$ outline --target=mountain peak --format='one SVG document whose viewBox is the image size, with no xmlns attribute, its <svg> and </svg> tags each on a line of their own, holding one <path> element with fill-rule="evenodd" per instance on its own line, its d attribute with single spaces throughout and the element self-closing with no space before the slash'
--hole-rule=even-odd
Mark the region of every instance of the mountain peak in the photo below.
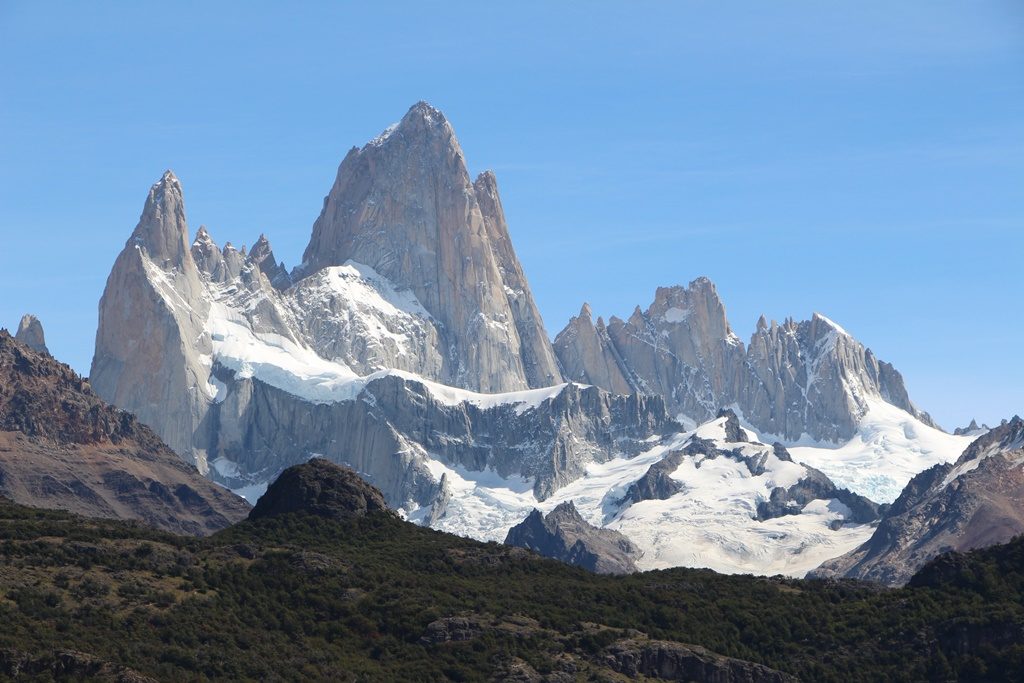
<svg viewBox="0 0 1024 683">
<path fill-rule="evenodd" d="M 365 481 L 353 470 L 321 458 L 314 458 L 307 462 L 287 468 L 267 490 L 250 513 L 250 520 L 300 512 L 333 519 L 348 519 L 365 516 L 371 513 L 382 512 L 394 515 L 387 508 L 383 494 L 375 487 Z"/>
<path fill-rule="evenodd" d="M 505 544 L 530 549 L 542 555 L 585 568 L 596 573 L 625 574 L 637 571 L 635 561 L 641 554 L 638 548 L 625 536 L 617 531 L 593 526 L 583 518 L 571 500 L 559 505 L 545 516 L 536 508 L 519 524 L 510 529 L 505 540 Z"/>
<path fill-rule="evenodd" d="M 373 269 L 397 290 L 408 290 L 439 324 L 440 347 L 449 351 L 429 378 L 471 390 L 489 392 L 511 391 L 555 385 L 561 378 L 558 365 L 511 242 L 493 175 L 483 174 L 474 186 L 452 127 L 440 111 L 423 101 L 413 106 L 397 124 L 343 160 L 313 230 L 301 264 L 293 274 L 295 282 L 326 268 L 353 261 Z"/>
<path fill-rule="evenodd" d="M 425 101 L 420 101 L 413 105 L 407 112 L 400 121 L 389 126 L 377 136 L 370 140 L 363 149 L 383 146 L 395 138 L 412 139 L 439 134 L 447 138 L 454 138 L 454 132 L 450 124 L 442 112 Z M 362 152 L 357 148 L 353 148 L 349 154 Z"/>
<path fill-rule="evenodd" d="M 269 241 L 265 234 L 261 233 L 258 239 L 254 244 L 249 256 L 255 262 L 260 262 L 269 255 L 272 254 L 272 249 Z"/>
<path fill-rule="evenodd" d="M 27 314 L 22 317 L 16 334 L 14 338 L 15 340 L 28 346 L 34 350 L 41 353 L 50 354 L 45 342 L 45 337 L 42 325 L 38 318 L 35 315 Z"/>
<path fill-rule="evenodd" d="M 172 171 L 167 170 L 158 181 L 151 186 L 139 221 L 128 243 L 144 248 L 150 258 L 155 262 L 161 265 L 168 262 L 173 266 L 181 267 L 189 256 L 189 245 L 182 186 Z"/>
<path fill-rule="evenodd" d="M 844 336 L 850 336 L 848 332 L 842 327 L 829 318 L 818 312 L 814 312 L 812 316 L 812 323 L 816 323 L 820 325 L 824 325 Z"/>
<path fill-rule="evenodd" d="M 424 100 L 420 100 L 411 107 L 403 118 L 403 123 L 412 118 L 417 118 L 433 125 L 439 125 L 447 123 L 447 119 L 441 111 Z"/>
<path fill-rule="evenodd" d="M 194 244 L 214 244 L 213 240 L 205 225 L 200 225 L 195 237 Z"/>
</svg>

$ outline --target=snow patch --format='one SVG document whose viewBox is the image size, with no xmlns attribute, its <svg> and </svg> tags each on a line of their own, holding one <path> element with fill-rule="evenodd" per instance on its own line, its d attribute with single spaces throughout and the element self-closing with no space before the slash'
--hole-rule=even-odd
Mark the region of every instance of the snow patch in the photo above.
<svg viewBox="0 0 1024 683">
<path fill-rule="evenodd" d="M 666 310 L 662 317 L 665 322 L 675 324 L 684 322 L 689 318 L 691 311 L 686 309 L 682 309 L 677 307 L 671 307 Z"/>
<path fill-rule="evenodd" d="M 951 435 L 924 424 L 908 413 L 880 399 L 867 398 L 868 410 L 862 419 L 855 436 L 844 444 L 816 443 L 808 439 L 802 440 L 801 445 L 788 448 L 795 461 L 802 462 L 822 471 L 840 487 L 845 487 L 876 502 L 889 503 L 895 500 L 914 475 L 936 464 L 956 461 L 975 437 Z"/>
</svg>

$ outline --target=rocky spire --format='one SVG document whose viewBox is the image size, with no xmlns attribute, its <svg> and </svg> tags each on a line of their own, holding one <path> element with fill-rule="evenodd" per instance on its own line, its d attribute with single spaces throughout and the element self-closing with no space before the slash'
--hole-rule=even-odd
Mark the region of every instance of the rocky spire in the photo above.
<svg viewBox="0 0 1024 683">
<path fill-rule="evenodd" d="M 656 290 L 654 300 L 645 312 L 637 307 L 627 322 L 614 317 L 608 323 L 608 336 L 634 380 L 634 384 L 643 391 L 664 396 L 673 414 L 681 413 L 699 422 L 713 418 L 722 406 L 730 404 L 738 385 L 738 375 L 743 363 L 743 345 L 730 329 L 724 306 L 713 283 L 705 276 L 694 280 L 686 287 L 661 287 Z"/>
<path fill-rule="evenodd" d="M 200 270 L 215 281 L 223 281 L 225 267 L 223 253 L 211 237 L 205 225 L 201 225 L 190 249 L 193 259 Z"/>
<path fill-rule="evenodd" d="M 291 285 L 291 278 L 283 262 L 278 262 L 275 257 L 269 241 L 262 232 L 259 238 L 248 255 L 249 261 L 258 267 L 267 277 L 275 288 L 282 290 Z"/>
<path fill-rule="evenodd" d="M 568 377 L 618 392 L 625 390 L 608 368 L 614 367 L 640 392 L 663 396 L 672 414 L 680 414 L 698 423 L 710 419 L 724 406 L 738 405 L 746 422 L 764 433 L 795 440 L 806 434 L 821 440 L 841 441 L 851 437 L 873 398 L 884 400 L 931 425 L 931 418 L 911 403 L 901 376 L 891 364 L 882 361 L 835 322 L 818 312 L 802 323 L 788 317 L 781 325 L 760 315 L 747 350 L 732 331 L 714 284 L 707 278 L 697 278 L 687 287 L 659 287 L 653 302 L 645 312 L 638 306 L 627 321 L 612 317 L 601 343 L 602 326 L 591 324 L 589 310 L 583 309 L 555 339 L 555 350 Z"/>
<path fill-rule="evenodd" d="M 463 154 L 451 126 L 438 109 L 420 101 L 399 122 L 360 149 L 351 150 L 342 163 L 296 274 L 302 276 L 351 260 L 371 267 L 399 289 L 407 288 L 442 327 L 445 366 L 438 381 L 480 391 L 506 391 L 554 384 L 562 379 L 552 349 L 509 237 L 493 174 L 485 173 L 474 184 L 470 179 Z"/>
<path fill-rule="evenodd" d="M 573 317 L 567 326 L 557 336 L 554 342 L 554 349 L 561 363 L 565 377 L 570 380 L 599 386 L 615 393 L 628 394 L 634 391 L 623 362 L 611 341 L 602 321 L 596 326 L 593 321 L 591 307 L 585 302 L 578 316 Z"/>
<path fill-rule="evenodd" d="M 151 260 L 161 266 L 168 264 L 172 267 L 184 268 L 187 261 L 191 261 L 183 196 L 181 184 L 172 171 L 167 170 L 158 182 L 151 187 L 138 224 L 130 238 L 128 244 L 142 246 Z"/>
<path fill-rule="evenodd" d="M 169 170 L 150 190 L 139 222 L 113 267 L 100 302 L 95 351 L 89 378 L 96 393 L 108 402 L 136 413 L 144 423 L 153 426 L 173 449 L 205 471 L 205 444 L 198 444 L 195 435 L 204 418 L 209 400 L 197 387 L 206 387 L 211 341 L 204 328 L 209 308 L 202 279 L 190 246 L 181 183 Z M 197 252 L 203 250 L 209 236 L 204 229 L 197 237 Z"/>
<path fill-rule="evenodd" d="M 22 317 L 15 337 L 16 341 L 20 342 L 41 353 L 50 354 L 45 342 L 45 337 L 42 325 L 38 318 L 31 314 L 27 314 Z"/>
</svg>

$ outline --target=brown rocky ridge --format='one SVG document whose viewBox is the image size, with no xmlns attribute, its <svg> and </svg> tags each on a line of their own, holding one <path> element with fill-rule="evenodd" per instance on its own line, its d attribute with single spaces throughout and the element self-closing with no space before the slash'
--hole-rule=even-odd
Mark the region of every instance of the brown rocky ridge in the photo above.
<svg viewBox="0 0 1024 683">
<path fill-rule="evenodd" d="M 244 518 L 249 508 L 245 501 L 206 479 L 169 449 L 152 430 L 140 423 L 134 415 L 108 405 L 94 394 L 88 382 L 67 366 L 14 340 L 6 330 L 0 330 L 0 495 L 22 504 L 66 510 L 88 516 L 135 520 L 169 531 L 198 535 L 209 534 Z"/>
</svg>

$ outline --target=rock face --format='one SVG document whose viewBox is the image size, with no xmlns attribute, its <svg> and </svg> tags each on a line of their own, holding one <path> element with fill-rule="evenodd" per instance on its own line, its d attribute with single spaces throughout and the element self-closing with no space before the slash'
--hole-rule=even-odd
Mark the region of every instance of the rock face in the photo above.
<svg viewBox="0 0 1024 683">
<path fill-rule="evenodd" d="M 877 360 L 871 351 L 830 320 L 816 313 L 810 321 L 796 322 L 789 320 L 782 325 L 759 322 L 747 351 L 747 370 L 737 402 L 747 419 L 762 431 L 790 439 L 798 439 L 803 433 L 822 440 L 841 441 L 852 436 L 860 419 L 868 411 L 868 397 L 877 397 L 913 415 L 929 426 L 933 422 L 910 402 L 901 375 L 889 364 Z"/>
<path fill-rule="evenodd" d="M 388 509 L 382 493 L 359 477 L 354 471 L 320 458 L 315 458 L 306 463 L 287 468 L 268 489 L 248 515 L 251 520 L 291 513 L 301 512 L 334 519 L 343 519 L 366 516 L 373 513 L 394 514 Z"/>
<path fill-rule="evenodd" d="M 72 650 L 54 650 L 39 652 L 26 652 L 8 649 L 0 649 L 0 674 L 13 679 L 39 679 L 88 680 L 108 683 L 156 683 L 156 679 L 141 674 L 129 668 L 100 659 L 89 654 Z"/>
<path fill-rule="evenodd" d="M 979 426 L 976 420 L 972 419 L 968 425 L 964 427 L 958 427 L 953 430 L 953 435 L 964 436 L 977 436 L 983 434 L 990 429 L 987 425 L 983 425 Z"/>
<path fill-rule="evenodd" d="M 825 563 L 814 575 L 820 576 L 841 576 L 879 581 L 893 585 L 902 585 L 929 560 L 949 550 L 963 551 L 1003 543 L 1024 532 L 1024 420 L 1015 417 L 974 441 L 955 463 L 938 465 L 917 475 L 885 513 L 876 531 L 867 542 L 846 555 Z"/>
<path fill-rule="evenodd" d="M 555 339 L 554 346 L 556 354 L 562 363 L 564 375 L 568 380 L 599 386 L 615 393 L 627 394 L 636 391 L 627 374 L 627 369 L 610 338 L 603 319 L 599 317 L 594 324 L 590 305 L 584 304 L 578 316 L 572 318 L 567 326 Z"/>
<path fill-rule="evenodd" d="M 245 501 L 208 481 L 165 446 L 155 434 L 132 415 L 105 404 L 91 391 L 88 382 L 47 354 L 37 353 L 0 330 L 0 494 L 21 504 L 62 509 L 89 516 L 138 520 L 158 528 L 179 533 L 208 534 L 242 519 L 249 510 Z"/>
<path fill-rule="evenodd" d="M 617 531 L 595 527 L 584 520 L 571 501 L 558 506 L 545 516 L 536 508 L 523 522 L 509 530 L 504 544 L 532 550 L 542 555 L 584 568 L 597 573 L 612 574 L 624 574 L 636 571 L 635 558 L 641 554 L 634 544 Z"/>
<path fill-rule="evenodd" d="M 632 679 L 640 677 L 670 681 L 713 681 L 717 683 L 796 683 L 798 678 L 756 663 L 723 656 L 698 646 L 669 641 L 645 640 L 625 640 L 614 643 L 602 652 L 604 662 L 609 668 Z"/>
<path fill-rule="evenodd" d="M 45 342 L 44 330 L 41 323 L 35 315 L 27 314 L 21 318 L 15 339 L 40 353 L 50 354 Z"/>
<path fill-rule="evenodd" d="M 701 277 L 686 287 L 658 288 L 653 304 L 644 312 L 638 307 L 627 321 L 612 317 L 606 328 L 601 318 L 593 325 L 588 306 L 556 337 L 554 347 L 568 377 L 615 391 L 634 389 L 664 397 L 671 412 L 697 423 L 713 418 L 721 407 L 736 405 L 747 422 L 763 432 L 793 441 L 806 434 L 818 440 L 842 441 L 852 437 L 872 398 L 887 401 L 931 425 L 930 418 L 911 404 L 900 374 L 828 319 L 816 313 L 810 321 L 769 323 L 762 317 L 747 349 L 731 329 L 713 283 Z"/>
<path fill-rule="evenodd" d="M 533 493 L 542 501 L 557 489 L 582 475 L 588 462 L 604 462 L 620 454 L 641 451 L 645 439 L 675 429 L 657 397 L 615 396 L 596 388 L 569 384 L 536 398 L 534 403 L 510 402 L 482 406 L 470 401 L 449 401 L 420 380 L 386 375 L 367 384 L 354 400 L 312 404 L 254 378 L 240 378 L 219 368 L 226 388 L 224 399 L 213 408 L 220 428 L 220 456 L 232 464 L 223 472 L 238 472 L 241 476 L 220 476 L 217 461 L 213 472 L 227 484 L 241 487 L 315 454 L 352 466 L 382 490 L 391 506 L 415 510 L 430 507 L 447 495 L 440 479 L 427 467 L 428 460 L 438 460 L 472 471 L 490 470 L 502 477 L 528 477 L 534 480 Z"/>
<path fill-rule="evenodd" d="M 153 426 L 169 446 L 205 472 L 208 441 L 204 424 L 209 401 L 202 394 L 209 375 L 209 359 L 213 348 L 204 327 L 210 304 L 189 246 L 182 188 L 177 178 L 169 170 L 150 190 L 138 224 L 115 263 L 100 302 L 96 346 L 90 374 L 92 386 L 104 400 L 136 414 L 143 423 Z"/>
<path fill-rule="evenodd" d="M 352 261 L 368 266 L 399 288 L 408 288 L 437 324 L 441 353 L 439 368 L 423 368 L 417 373 L 449 385 L 485 392 L 497 392 L 552 385 L 562 381 L 557 362 L 510 240 L 494 176 L 487 172 L 472 182 L 452 126 L 438 110 L 422 102 L 412 107 L 401 121 L 361 149 L 352 149 L 344 160 L 314 228 L 300 271 L 307 274 Z"/>
</svg>

